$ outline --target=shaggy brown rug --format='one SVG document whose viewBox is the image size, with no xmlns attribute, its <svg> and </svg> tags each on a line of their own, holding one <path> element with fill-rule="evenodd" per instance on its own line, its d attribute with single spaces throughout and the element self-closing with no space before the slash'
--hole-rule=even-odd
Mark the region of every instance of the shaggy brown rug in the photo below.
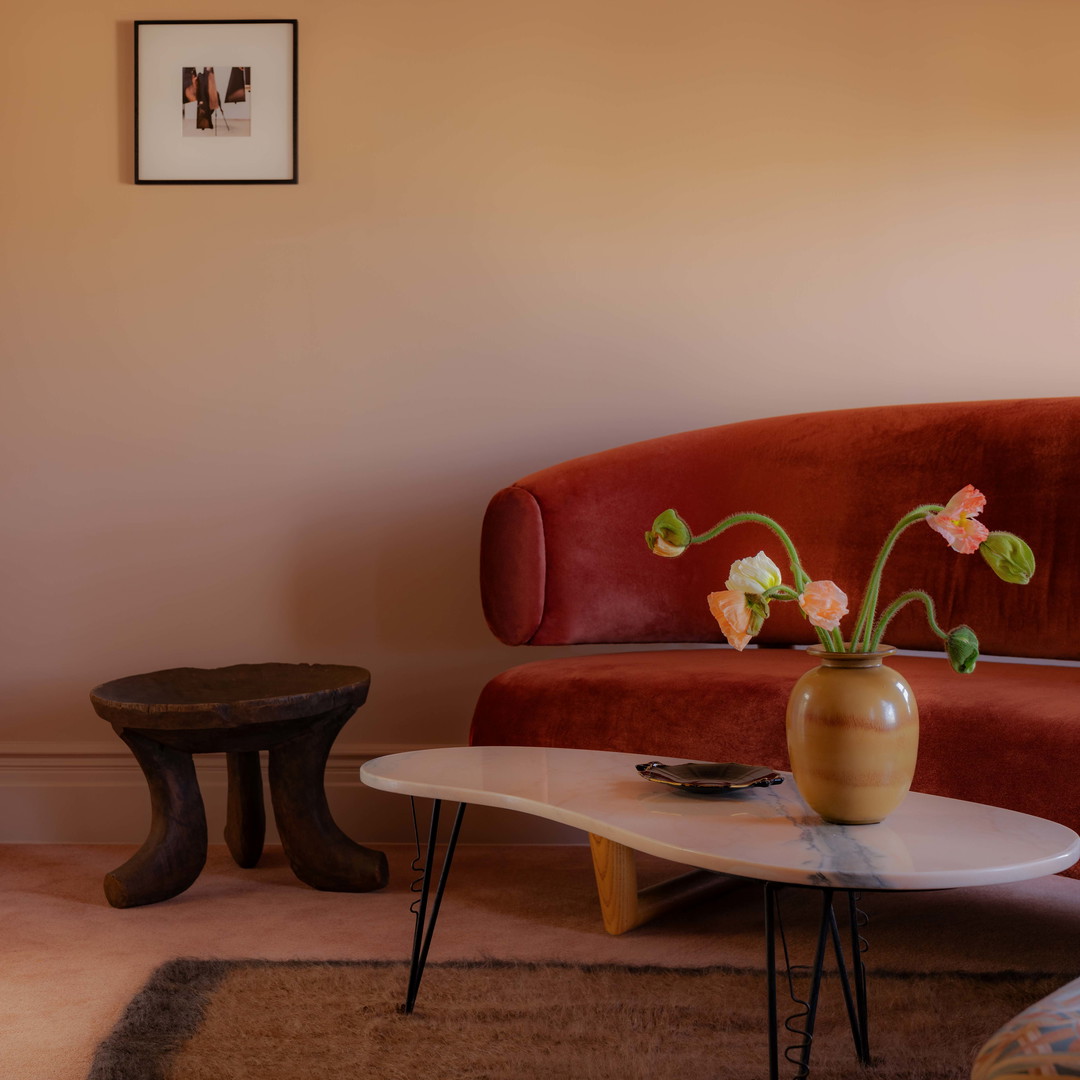
<svg viewBox="0 0 1080 1080">
<path fill-rule="evenodd" d="M 404 1080 L 426 1077 L 449 1080 L 750 1080 L 767 1074 L 765 977 L 762 971 L 727 968 L 687 969 L 489 962 L 429 964 L 414 1015 L 400 1014 L 408 967 L 400 962 L 292 962 L 177 959 L 158 968 L 98 1050 L 88 1080 Z M 975 1050 L 1008 1018 L 1061 984 L 1061 975 L 948 973 L 935 975 L 874 971 L 870 983 L 872 1073 L 856 1065 L 836 978 L 826 978 L 814 1042 L 812 1075 L 827 1080 L 966 1080 Z M 783 996 L 780 1015 L 796 1011 Z"/>
</svg>

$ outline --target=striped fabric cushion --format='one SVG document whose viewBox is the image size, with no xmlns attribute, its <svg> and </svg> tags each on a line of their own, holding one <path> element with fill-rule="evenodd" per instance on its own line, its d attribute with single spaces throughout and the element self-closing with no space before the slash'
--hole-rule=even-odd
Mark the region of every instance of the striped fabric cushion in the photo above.
<svg viewBox="0 0 1080 1080">
<path fill-rule="evenodd" d="M 979 1052 L 972 1073 L 972 1080 L 1009 1080 L 1034 1077 L 1080 1077 L 1080 979 L 1076 979 L 1022 1012 L 995 1033 Z"/>
</svg>

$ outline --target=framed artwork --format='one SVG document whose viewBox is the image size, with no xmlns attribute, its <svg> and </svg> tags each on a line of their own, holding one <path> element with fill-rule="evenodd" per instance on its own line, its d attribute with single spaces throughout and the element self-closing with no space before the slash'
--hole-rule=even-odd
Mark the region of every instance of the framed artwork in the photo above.
<svg viewBox="0 0 1080 1080">
<path fill-rule="evenodd" d="M 297 183 L 297 20 L 290 20 L 135 21 L 135 183 L 151 183 Z"/>
</svg>

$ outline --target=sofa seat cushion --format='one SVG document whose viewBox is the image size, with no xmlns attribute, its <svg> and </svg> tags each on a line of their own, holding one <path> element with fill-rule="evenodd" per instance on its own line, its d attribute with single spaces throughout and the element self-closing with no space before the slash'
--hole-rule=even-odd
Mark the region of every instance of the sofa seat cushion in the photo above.
<svg viewBox="0 0 1080 1080">
<path fill-rule="evenodd" d="M 509 669 L 490 681 L 479 696 L 469 739 L 473 745 L 523 745 L 615 750 L 641 754 L 642 760 L 672 758 L 737 762 L 789 769 L 784 722 L 787 700 L 795 680 L 815 663 L 803 650 L 710 648 L 638 651 L 535 661 Z M 1055 820 L 1080 831 L 1080 804 L 1073 772 L 1080 759 L 1080 668 L 981 661 L 973 675 L 956 675 L 945 658 L 898 656 L 888 660 L 911 683 L 920 711 L 920 751 L 914 790 L 995 805 Z"/>
</svg>

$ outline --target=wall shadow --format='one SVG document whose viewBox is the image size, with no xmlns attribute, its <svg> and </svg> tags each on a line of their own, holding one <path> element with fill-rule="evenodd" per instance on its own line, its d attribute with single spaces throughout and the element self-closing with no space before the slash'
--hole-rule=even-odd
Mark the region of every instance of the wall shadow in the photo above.
<svg viewBox="0 0 1080 1080">
<path fill-rule="evenodd" d="M 117 167 L 120 183 L 134 185 L 134 23 L 129 20 L 116 23 L 116 95 L 118 123 Z"/>
</svg>

